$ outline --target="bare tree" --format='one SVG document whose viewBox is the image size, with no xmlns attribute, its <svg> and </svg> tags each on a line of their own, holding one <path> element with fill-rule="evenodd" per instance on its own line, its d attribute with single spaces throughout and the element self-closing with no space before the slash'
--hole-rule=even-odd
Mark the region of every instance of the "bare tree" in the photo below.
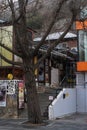
<svg viewBox="0 0 87 130">
<path fill-rule="evenodd" d="M 10 23 L 14 26 L 13 27 L 15 35 L 15 48 L 12 50 L 0 42 L 0 46 L 1 46 L 15 55 L 16 55 L 22 58 L 23 63 L 20 63 L 11 61 L 5 57 L 0 53 L 1 58 L 7 62 L 11 64 L 21 66 L 23 69 L 25 73 L 25 84 L 27 92 L 27 100 L 28 116 L 28 120 L 33 123 L 41 123 L 42 121 L 41 115 L 38 98 L 37 91 L 36 92 L 35 76 L 34 74 L 35 70 L 39 65 L 50 53 L 53 49 L 64 37 L 70 29 L 73 23 L 76 18 L 80 5 L 77 8 L 76 3 L 79 0 L 54 0 L 55 4 L 54 8 L 53 6 L 52 15 L 50 21 L 44 34 L 40 42 L 36 47 L 33 46 L 33 42 L 29 39 L 28 34 L 26 20 L 26 13 L 30 13 L 28 11 L 28 7 L 30 7 L 30 2 L 34 2 L 33 5 L 33 9 L 34 7 L 33 13 L 35 13 L 35 10 L 39 2 L 39 0 L 27 1 L 29 0 L 18 0 L 18 1 L 15 8 L 15 2 L 14 4 L 13 0 L 7 0 L 5 4 L 3 5 L 3 9 L 7 9 L 8 8 L 12 17 L 9 22 Z M 58 22 L 61 18 L 68 19 L 68 20 L 68 24 L 67 22 L 63 23 L 62 21 L 63 34 L 61 35 L 60 35 L 59 39 L 57 39 L 56 43 L 53 44 L 48 48 L 46 53 L 40 58 L 36 64 L 34 64 L 33 60 L 36 55 L 38 55 L 38 51 L 43 44 L 47 36 L 52 30 L 56 22 Z M 64 15 L 65 11 L 64 9 L 68 10 L 68 11 L 70 14 L 69 18 L 67 18 L 67 16 L 65 13 Z M 70 7 L 70 2 L 72 2 L 72 7 Z M 68 8 L 63 8 L 66 7 Z M 66 27 L 65 25 L 66 23 Z M 19 26 L 21 27 L 18 27 Z"/>
</svg>

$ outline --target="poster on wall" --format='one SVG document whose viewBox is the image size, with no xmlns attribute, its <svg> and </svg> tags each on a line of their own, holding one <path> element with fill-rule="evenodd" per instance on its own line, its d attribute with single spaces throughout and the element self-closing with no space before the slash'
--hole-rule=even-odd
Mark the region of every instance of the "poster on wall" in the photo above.
<svg viewBox="0 0 87 130">
<path fill-rule="evenodd" d="M 24 107 L 24 84 L 21 80 L 18 84 L 19 92 L 19 96 L 18 94 L 19 98 L 19 109 L 25 108 Z"/>
<path fill-rule="evenodd" d="M 7 88 L 6 83 L 2 82 L 1 84 L 0 82 L 0 107 L 6 107 L 6 90 Z"/>
<path fill-rule="evenodd" d="M 7 93 L 8 95 L 12 95 L 15 94 L 15 81 L 11 80 L 10 79 L 7 83 Z"/>
</svg>

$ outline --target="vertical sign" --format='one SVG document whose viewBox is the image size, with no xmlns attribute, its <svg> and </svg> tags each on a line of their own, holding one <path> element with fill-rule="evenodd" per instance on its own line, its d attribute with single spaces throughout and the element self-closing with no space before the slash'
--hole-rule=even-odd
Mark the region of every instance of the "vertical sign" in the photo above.
<svg viewBox="0 0 87 130">
<path fill-rule="evenodd" d="M 19 109 L 24 108 L 24 85 L 23 81 L 21 81 L 18 83 L 19 93 Z"/>
</svg>

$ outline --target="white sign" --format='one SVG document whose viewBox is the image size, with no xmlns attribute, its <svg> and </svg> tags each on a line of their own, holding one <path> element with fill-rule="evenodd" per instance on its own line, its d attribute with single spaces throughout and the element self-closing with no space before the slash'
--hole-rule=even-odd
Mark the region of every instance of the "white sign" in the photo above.
<svg viewBox="0 0 87 130">
<path fill-rule="evenodd" d="M 49 96 L 49 100 L 53 100 L 53 96 Z"/>
</svg>

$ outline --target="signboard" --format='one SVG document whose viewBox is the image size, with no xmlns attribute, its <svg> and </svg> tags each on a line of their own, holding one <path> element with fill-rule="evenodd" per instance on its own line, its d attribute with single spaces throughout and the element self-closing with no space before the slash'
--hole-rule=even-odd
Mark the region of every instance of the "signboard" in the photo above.
<svg viewBox="0 0 87 130">
<path fill-rule="evenodd" d="M 83 72 L 87 71 L 87 62 L 77 62 L 77 71 L 85 71 Z"/>
<path fill-rule="evenodd" d="M 0 84 L 0 107 L 6 107 L 6 83 L 2 82 Z"/>
<path fill-rule="evenodd" d="M 53 96 L 49 96 L 49 100 L 53 100 Z"/>
<path fill-rule="evenodd" d="M 24 84 L 21 80 L 18 84 L 19 92 L 19 109 L 24 108 Z"/>
<path fill-rule="evenodd" d="M 15 94 L 15 81 L 11 80 L 10 79 L 7 83 L 7 94 L 11 95 Z"/>
<path fill-rule="evenodd" d="M 85 21 L 76 21 L 76 30 L 80 30 L 87 29 L 87 20 L 83 20 Z"/>
</svg>

